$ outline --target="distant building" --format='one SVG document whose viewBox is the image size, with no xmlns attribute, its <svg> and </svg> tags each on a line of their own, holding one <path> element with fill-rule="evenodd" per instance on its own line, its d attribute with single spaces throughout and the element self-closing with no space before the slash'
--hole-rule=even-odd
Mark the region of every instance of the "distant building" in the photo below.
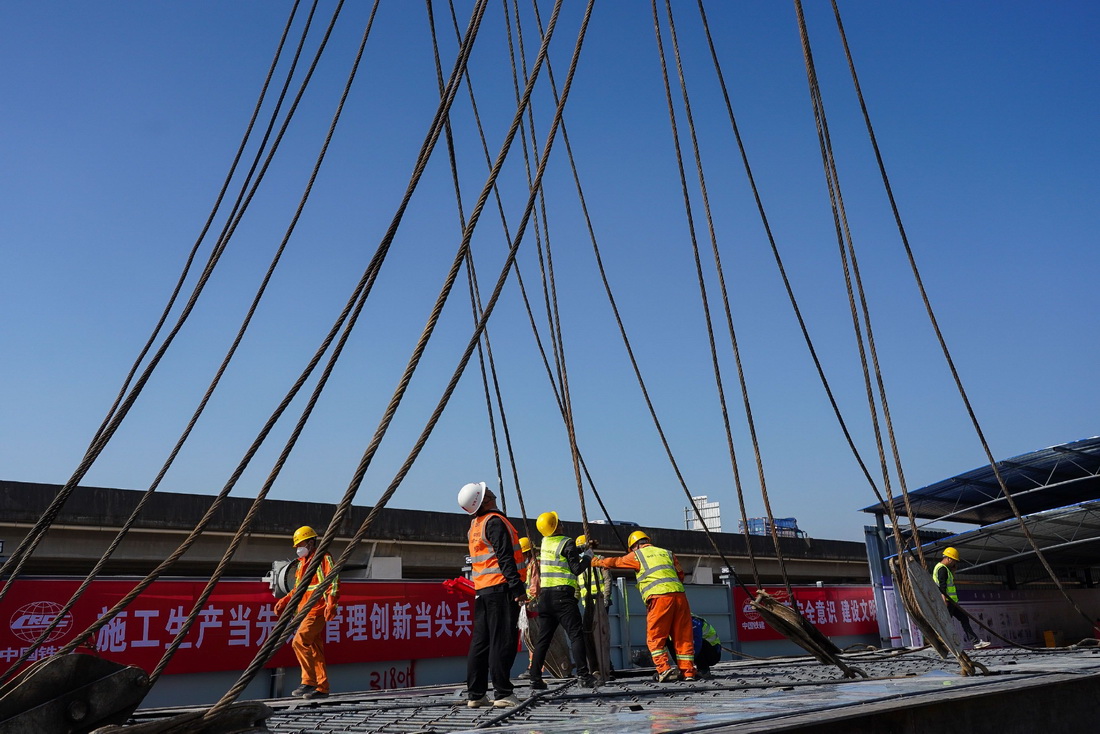
<svg viewBox="0 0 1100 734">
<path fill-rule="evenodd" d="M 685 527 L 689 530 L 703 530 L 703 524 L 699 521 L 700 515 L 705 523 L 706 529 L 712 532 L 721 532 L 720 506 L 718 501 L 709 502 L 706 495 L 690 497 L 695 507 L 685 507 Z"/>
<path fill-rule="evenodd" d="M 806 533 L 798 528 L 796 518 L 790 517 L 788 518 L 774 518 L 774 524 L 776 535 L 780 537 L 797 537 L 801 538 L 808 537 Z M 767 517 L 748 518 L 748 535 L 771 535 L 772 526 Z M 739 521 L 739 533 L 746 533 L 745 521 Z"/>
</svg>

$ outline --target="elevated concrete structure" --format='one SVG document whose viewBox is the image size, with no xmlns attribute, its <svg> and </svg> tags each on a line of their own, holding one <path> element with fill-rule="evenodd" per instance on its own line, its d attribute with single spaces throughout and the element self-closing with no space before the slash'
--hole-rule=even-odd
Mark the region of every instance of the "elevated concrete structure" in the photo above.
<svg viewBox="0 0 1100 734">
<path fill-rule="evenodd" d="M 447 578 L 459 575 L 465 559 L 469 517 L 460 512 L 437 512 L 386 508 L 380 514 L 351 562 L 366 565 L 372 557 L 401 557 L 404 578 Z M 91 569 L 143 495 L 142 491 L 81 486 L 74 491 L 24 571 L 25 575 L 82 574 Z M 106 568 L 105 575 L 144 574 L 173 552 L 207 510 L 213 496 L 156 492 Z M 332 504 L 278 500 L 265 501 L 230 567 L 230 575 L 238 577 L 263 576 L 273 560 L 293 557 L 289 539 L 294 529 L 306 523 L 322 531 L 336 510 Z M 780 538 L 781 548 L 791 583 L 869 583 L 864 543 L 832 540 Z M 12 553 L 60 490 L 59 485 L 0 481 L 0 534 L 7 554 Z M 204 534 L 173 569 L 173 576 L 206 575 L 222 556 L 232 536 L 241 525 L 252 499 L 229 497 L 214 515 Z M 673 529 L 647 528 L 655 543 L 675 550 L 686 570 L 700 582 L 717 577 L 723 564 L 702 532 Z M 781 581 L 771 537 L 719 533 L 715 535 L 724 554 L 745 577 L 749 579 L 748 540 L 766 584 Z M 355 506 L 341 526 L 335 551 L 339 553 L 372 508 Z M 612 527 L 592 523 L 590 532 L 610 554 L 619 549 Z M 579 522 L 563 522 L 566 533 L 575 536 L 583 532 Z M 440 501 L 449 504 L 453 498 L 449 494 Z"/>
</svg>

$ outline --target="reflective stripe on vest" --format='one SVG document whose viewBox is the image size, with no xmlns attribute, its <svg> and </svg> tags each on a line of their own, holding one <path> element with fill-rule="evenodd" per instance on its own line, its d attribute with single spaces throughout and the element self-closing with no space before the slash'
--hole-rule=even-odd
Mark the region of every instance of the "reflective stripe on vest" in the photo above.
<svg viewBox="0 0 1100 734">
<path fill-rule="evenodd" d="M 332 556 L 326 553 L 314 574 L 312 581 L 307 587 L 307 592 L 300 601 L 299 609 L 303 608 L 312 594 L 323 582 L 326 575 L 332 571 L 333 561 Z M 320 599 L 313 606 L 323 605 L 328 597 L 339 598 L 339 586 L 338 577 L 334 577 L 331 584 Z M 295 589 L 300 584 L 310 559 L 307 557 L 299 561 L 295 574 Z"/>
<path fill-rule="evenodd" d="M 953 601 L 957 602 L 958 598 L 957 591 L 954 580 L 954 575 L 951 569 L 942 563 L 938 563 L 934 568 L 933 573 L 933 578 L 939 588 L 939 573 L 941 568 L 945 570 L 947 574 L 947 580 L 946 595 Z"/>
<path fill-rule="evenodd" d="M 637 574 L 637 584 L 643 600 L 647 601 L 650 596 L 684 591 L 684 586 L 679 580 L 675 567 L 672 554 L 668 551 L 651 545 L 646 545 L 636 550 L 635 554 L 640 564 L 640 569 Z"/>
<path fill-rule="evenodd" d="M 541 588 L 546 589 L 557 587 L 570 587 L 574 589 L 578 587 L 577 579 L 570 569 L 567 561 L 562 554 L 563 549 L 569 539 L 564 536 L 551 536 L 543 538 L 540 551 L 540 566 Z"/>
<path fill-rule="evenodd" d="M 472 567 L 472 580 L 476 590 L 498 585 L 507 582 L 501 571 L 495 550 L 484 536 L 484 527 L 489 518 L 498 517 L 503 521 L 511 540 L 513 555 L 521 580 L 526 580 L 526 561 L 520 548 L 518 533 L 500 512 L 489 512 L 474 518 L 471 523 L 468 538 Z"/>
<path fill-rule="evenodd" d="M 579 580 L 579 591 L 582 602 L 587 600 L 590 597 L 596 597 L 602 594 L 604 585 L 603 574 L 599 568 L 591 567 L 585 570 Z M 594 555 L 594 559 L 600 557 Z"/>
</svg>

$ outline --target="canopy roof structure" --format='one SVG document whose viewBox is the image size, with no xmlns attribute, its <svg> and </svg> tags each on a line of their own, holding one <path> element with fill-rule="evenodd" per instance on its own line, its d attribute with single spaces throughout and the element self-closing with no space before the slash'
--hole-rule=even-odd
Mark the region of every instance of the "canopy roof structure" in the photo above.
<svg viewBox="0 0 1100 734">
<path fill-rule="evenodd" d="M 1096 564 L 1098 543 L 1100 539 L 1100 498 L 1065 507 L 1034 513 L 1024 517 L 1024 524 L 1049 562 L 1061 565 L 1088 567 Z M 926 557 L 935 556 L 941 548 L 952 546 L 959 550 L 966 562 L 965 572 L 972 573 L 995 564 L 1025 564 L 1037 562 L 1036 555 L 1018 520 L 1011 518 L 1001 522 L 925 544 Z"/>
<path fill-rule="evenodd" d="M 1038 450 L 998 462 L 997 469 L 1022 516 L 1078 505 L 1100 497 L 1100 437 L 1095 436 Z M 992 525 L 1007 520 L 1018 523 L 991 467 L 986 465 L 908 493 L 914 516 L 921 519 Z M 901 517 L 905 517 L 905 508 L 901 496 L 893 501 L 894 511 Z M 876 504 L 862 509 L 869 513 L 883 513 L 882 505 Z"/>
</svg>

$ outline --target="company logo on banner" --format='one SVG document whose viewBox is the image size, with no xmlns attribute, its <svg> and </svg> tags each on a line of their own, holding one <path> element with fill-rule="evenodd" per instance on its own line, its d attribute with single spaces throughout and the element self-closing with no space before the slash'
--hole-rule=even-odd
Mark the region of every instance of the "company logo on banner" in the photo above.
<svg viewBox="0 0 1100 734">
<path fill-rule="evenodd" d="M 803 616 L 825 635 L 831 637 L 878 634 L 877 612 L 872 586 L 794 586 L 793 590 L 795 599 L 794 605 Z M 734 605 L 737 612 L 737 627 L 739 639 L 743 642 L 763 641 L 784 639 L 782 635 L 770 628 L 750 602 L 751 598 L 741 587 L 735 587 L 734 592 Z M 767 592 L 783 605 L 792 606 L 785 587 L 763 587 Z M 749 587 L 755 596 L 756 588 Z"/>
<path fill-rule="evenodd" d="M 342 581 L 339 612 L 325 629 L 325 655 L 331 664 L 413 660 L 422 658 L 461 657 L 467 654 L 472 630 L 473 598 L 431 582 Z M 165 672 L 186 673 L 244 669 L 271 633 L 278 619 L 273 610 L 275 600 L 265 583 L 258 581 L 227 581 L 219 584 L 200 612 Z M 151 670 L 175 637 L 204 587 L 205 581 L 165 581 L 155 582 L 124 611 L 98 631 L 93 640 L 95 651 L 106 659 Z M 7 600 L 16 611 L 6 620 L 0 617 L 0 665 L 12 663 L 43 633 L 78 587 L 79 580 L 26 580 L 13 581 Z M 96 580 L 33 655 L 31 661 L 50 656 L 93 623 L 136 585 L 136 580 Z M 269 662 L 267 667 L 297 667 L 296 659 L 288 643 Z M 413 685 L 411 669 L 378 682 L 392 688 Z"/>
</svg>

